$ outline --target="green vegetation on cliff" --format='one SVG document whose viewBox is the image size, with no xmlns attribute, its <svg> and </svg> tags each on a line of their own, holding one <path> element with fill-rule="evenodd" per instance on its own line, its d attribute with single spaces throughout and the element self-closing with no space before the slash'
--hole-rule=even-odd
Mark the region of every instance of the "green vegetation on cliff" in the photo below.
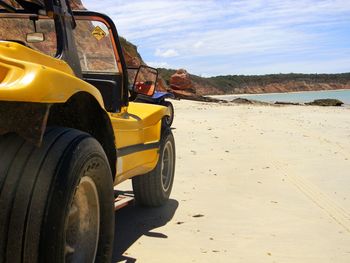
<svg viewBox="0 0 350 263">
<path fill-rule="evenodd" d="M 205 79 L 219 89 L 223 90 L 226 93 L 230 93 L 236 89 L 243 89 L 249 86 L 266 86 L 270 84 L 281 84 L 289 82 L 303 82 L 307 84 L 318 84 L 323 83 L 342 84 L 346 84 L 350 82 L 350 73 L 334 74 L 303 74 L 292 73 L 288 74 L 281 74 L 259 75 L 253 75 L 249 76 L 243 75 L 238 75 L 218 76 Z"/>
</svg>

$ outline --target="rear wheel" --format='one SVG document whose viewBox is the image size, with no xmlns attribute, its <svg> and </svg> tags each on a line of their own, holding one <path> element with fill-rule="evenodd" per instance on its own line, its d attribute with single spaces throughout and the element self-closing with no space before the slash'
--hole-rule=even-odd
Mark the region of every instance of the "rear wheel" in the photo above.
<svg viewBox="0 0 350 263">
<path fill-rule="evenodd" d="M 92 262 L 110 262 L 112 253 L 114 228 L 113 183 L 110 168 L 105 154 L 100 144 L 89 135 L 73 129 L 61 128 L 50 128 L 46 133 L 41 147 L 37 148 L 15 135 L 11 134 L 0 137 L 0 262 Z"/>
<path fill-rule="evenodd" d="M 171 127 L 172 124 L 174 119 L 174 108 L 172 103 L 168 101 L 164 101 L 163 100 L 162 105 L 168 108 L 169 109 L 170 115 L 165 117 L 164 118 L 164 122 L 167 127 Z"/>
<path fill-rule="evenodd" d="M 170 129 L 167 129 L 164 133 L 162 137 L 160 148 L 160 154 L 158 162 L 156 168 L 152 171 L 146 174 L 138 176 L 132 178 L 133 189 L 135 197 L 136 202 L 141 205 L 150 206 L 160 206 L 166 203 L 169 198 L 172 189 L 174 177 L 175 167 L 175 144 L 173 135 Z"/>
</svg>

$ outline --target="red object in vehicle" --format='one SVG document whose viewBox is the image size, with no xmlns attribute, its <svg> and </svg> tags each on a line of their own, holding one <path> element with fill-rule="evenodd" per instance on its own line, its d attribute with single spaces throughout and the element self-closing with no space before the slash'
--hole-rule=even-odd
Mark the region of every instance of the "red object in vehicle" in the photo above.
<svg viewBox="0 0 350 263">
<path fill-rule="evenodd" d="M 154 87 L 155 87 L 153 83 L 149 81 L 145 81 L 147 82 L 136 82 L 135 86 L 136 90 L 136 92 L 144 95 L 151 96 L 154 94 Z"/>
</svg>

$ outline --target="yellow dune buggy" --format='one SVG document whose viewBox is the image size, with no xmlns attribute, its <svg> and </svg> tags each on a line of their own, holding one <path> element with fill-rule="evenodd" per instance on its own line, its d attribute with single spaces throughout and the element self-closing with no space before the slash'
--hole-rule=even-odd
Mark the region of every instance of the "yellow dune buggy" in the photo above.
<svg viewBox="0 0 350 263">
<path fill-rule="evenodd" d="M 173 185 L 175 165 L 175 145 L 173 136 L 169 128 L 163 124 L 169 113 L 166 107 L 155 105 L 129 102 L 128 79 L 127 71 L 115 25 L 110 18 L 102 14 L 83 10 L 74 11 L 67 0 L 9 0 L 0 2 L 0 262 L 57 262 L 110 262 L 113 247 L 114 229 L 114 186 L 131 178 L 136 202 L 142 205 L 155 206 L 163 205 L 168 199 Z M 154 87 L 156 82 L 154 70 L 143 66 L 139 70 L 137 82 L 151 81 Z M 154 89 L 146 95 L 153 96 Z"/>
</svg>

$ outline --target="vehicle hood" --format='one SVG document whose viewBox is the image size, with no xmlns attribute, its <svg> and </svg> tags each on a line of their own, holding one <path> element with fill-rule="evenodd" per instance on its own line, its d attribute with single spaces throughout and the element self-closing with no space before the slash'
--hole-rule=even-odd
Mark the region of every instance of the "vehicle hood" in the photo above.
<svg viewBox="0 0 350 263">
<path fill-rule="evenodd" d="M 14 42 L 0 41 L 0 101 L 14 101 L 27 102 L 50 103 L 64 103 L 74 94 L 80 92 L 87 92 L 94 96 L 103 107 L 102 96 L 96 88 L 82 80 L 76 77 L 73 71 L 65 61 L 54 58 L 44 54 L 25 46 Z"/>
</svg>

